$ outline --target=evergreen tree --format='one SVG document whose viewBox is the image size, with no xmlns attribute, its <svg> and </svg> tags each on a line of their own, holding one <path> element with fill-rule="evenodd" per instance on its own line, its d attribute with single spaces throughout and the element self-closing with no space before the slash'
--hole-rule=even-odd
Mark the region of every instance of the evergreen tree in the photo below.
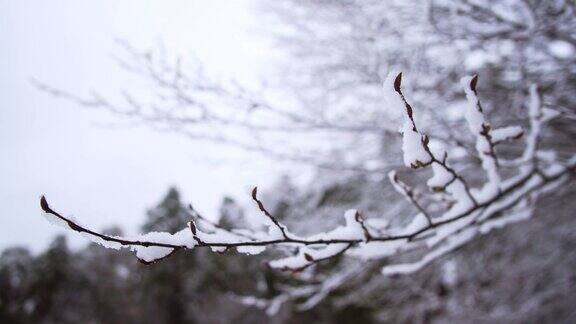
<svg viewBox="0 0 576 324">
<path fill-rule="evenodd" d="M 145 317 L 142 322 L 193 323 L 191 314 L 188 305 L 190 291 L 186 290 L 188 273 L 194 268 L 193 255 L 185 255 L 181 254 L 174 257 L 174 262 L 155 264 L 144 269 L 140 267 L 142 291 L 140 298 L 144 306 Z M 190 217 L 181 201 L 179 192 L 174 188 L 170 188 L 165 196 L 158 205 L 147 213 L 147 219 L 142 228 L 142 232 L 165 231 L 173 233 L 184 228 Z"/>
<path fill-rule="evenodd" d="M 171 187 L 166 195 L 158 205 L 158 206 L 148 211 L 146 221 L 142 227 L 142 232 L 146 233 L 153 231 L 163 231 L 173 233 L 180 230 L 185 227 L 191 216 L 186 211 L 186 207 L 181 203 L 180 194 L 176 188 Z"/>
<path fill-rule="evenodd" d="M 33 274 L 33 264 L 34 260 L 29 251 L 24 248 L 11 248 L 4 251 L 0 257 L 0 323 L 24 323 L 28 321 L 32 310 L 32 305 L 28 300 L 29 287 L 32 274 Z"/>
</svg>

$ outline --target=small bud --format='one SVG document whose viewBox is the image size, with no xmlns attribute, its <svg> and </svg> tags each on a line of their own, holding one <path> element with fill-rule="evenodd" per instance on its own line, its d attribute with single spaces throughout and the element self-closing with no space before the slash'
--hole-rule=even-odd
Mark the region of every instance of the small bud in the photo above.
<svg viewBox="0 0 576 324">
<path fill-rule="evenodd" d="M 355 221 L 358 222 L 362 222 L 363 220 L 361 214 L 357 211 L 356 210 L 355 217 Z"/>
<path fill-rule="evenodd" d="M 309 262 L 313 262 L 314 260 L 314 259 L 310 254 L 306 253 L 304 253 L 304 255 L 305 259 Z"/>
<path fill-rule="evenodd" d="M 476 88 L 478 79 L 478 75 L 477 74 L 473 76 L 470 82 L 470 89 L 475 92 L 476 92 Z"/>
<path fill-rule="evenodd" d="M 402 72 L 400 72 L 395 79 L 394 83 L 394 87 L 395 91 L 400 92 L 401 90 Z"/>
<path fill-rule="evenodd" d="M 423 135 L 422 138 L 422 142 L 424 146 L 428 146 L 429 142 L 429 137 L 427 135 Z"/>
<path fill-rule="evenodd" d="M 51 212 L 50 211 L 50 208 L 44 195 L 42 195 L 40 201 L 40 205 L 43 211 L 47 213 Z"/>
</svg>

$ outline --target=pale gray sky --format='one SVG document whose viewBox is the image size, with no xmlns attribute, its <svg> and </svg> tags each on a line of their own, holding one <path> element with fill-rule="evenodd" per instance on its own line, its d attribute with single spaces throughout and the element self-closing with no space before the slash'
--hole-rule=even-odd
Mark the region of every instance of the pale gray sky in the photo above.
<svg viewBox="0 0 576 324">
<path fill-rule="evenodd" d="M 113 0 L 87 1 L 0 0 L 0 249 L 17 244 L 27 245 L 37 251 L 43 248 L 59 230 L 40 218 L 38 199 L 44 193 L 55 208 L 78 218 L 98 229 L 115 223 L 132 233 L 144 218 L 144 211 L 160 199 L 170 185 L 177 185 L 183 192 L 185 198 L 207 214 L 214 214 L 222 195 L 229 194 L 244 198 L 253 184 L 266 185 L 280 169 L 271 161 L 206 143 L 195 143 L 173 135 L 158 133 L 144 127 L 114 130 L 101 127 L 99 123 L 114 120 L 106 114 L 79 107 L 69 102 L 56 99 L 36 89 L 29 80 L 33 78 L 77 94 L 88 94 L 92 88 L 113 95 L 122 87 L 137 91 L 146 90 L 117 66 L 110 56 L 122 52 L 115 42 L 117 38 L 129 40 L 136 48 L 156 47 L 162 42 L 170 54 L 187 56 L 192 52 L 204 62 L 207 68 L 225 76 L 255 78 L 267 68 L 272 50 L 262 34 L 253 32 L 259 22 L 253 11 L 254 1 L 166 1 L 117 1 Z M 71 235 L 75 246 L 83 241 Z M 209 161 L 226 161 L 230 163 L 213 163 Z M 242 163 L 250 162 L 251 168 Z"/>
</svg>

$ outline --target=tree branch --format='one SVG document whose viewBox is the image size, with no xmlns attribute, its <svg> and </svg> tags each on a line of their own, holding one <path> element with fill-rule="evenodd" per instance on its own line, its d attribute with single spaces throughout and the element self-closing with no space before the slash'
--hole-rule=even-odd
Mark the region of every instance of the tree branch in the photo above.
<svg viewBox="0 0 576 324">
<path fill-rule="evenodd" d="M 512 217 L 514 208 L 573 177 L 576 170 L 576 157 L 564 165 L 549 160 L 534 164 L 529 170 L 519 167 L 519 174 L 503 181 L 488 177 L 487 185 L 499 184 L 499 190 L 475 196 L 462 176 L 447 164 L 447 153 L 434 151 L 430 148 L 428 137 L 419 133 L 413 115 L 414 111 L 401 92 L 401 74 L 397 74 L 390 85 L 387 102 L 405 111 L 408 128 L 404 128 L 404 150 L 415 150 L 404 162 L 414 167 L 432 166 L 434 177 L 427 183 L 436 190 L 441 189 L 449 192 L 456 203 L 436 217 L 427 212 L 414 197 L 413 189 L 400 181 L 393 172 L 389 176 L 396 189 L 414 205 L 425 220 L 422 224 L 417 214 L 406 227 L 389 229 L 385 226 L 373 228 L 372 233 L 361 215 L 355 209 L 345 213 L 346 224 L 328 232 L 305 237 L 300 237 L 289 232 L 286 226 L 273 216 L 258 197 L 256 187 L 251 194 L 251 198 L 270 222 L 269 232 L 254 232 L 248 235 L 225 229 L 207 220 L 191 208 L 191 220 L 188 228 L 174 234 L 166 233 L 149 233 L 132 239 L 103 234 L 84 226 L 52 209 L 43 195 L 40 200 L 40 206 L 50 220 L 68 229 L 82 234 L 97 243 L 110 247 L 129 247 L 134 250 L 141 261 L 148 264 L 168 257 L 178 250 L 208 247 L 218 251 L 234 248 L 243 253 L 254 254 L 262 252 L 268 246 L 295 246 L 299 248 L 298 254 L 269 262 L 270 267 L 293 271 L 300 271 L 320 262 L 345 254 L 350 251 L 360 255 L 373 253 L 371 246 L 378 243 L 377 253 L 390 248 L 390 255 L 398 254 L 426 241 L 428 248 L 437 247 L 421 260 L 420 266 L 427 264 L 436 257 L 466 242 L 486 228 L 487 223 L 499 218 L 505 224 L 519 217 Z M 539 104 L 533 96 L 530 112 L 531 124 L 534 129 L 530 132 L 525 158 L 538 159 L 536 142 L 544 119 L 538 109 Z M 211 225 L 213 232 L 205 232 L 193 220 L 201 220 Z M 419 269 L 418 264 L 407 268 L 400 267 L 395 270 Z M 413 160 L 416 155 L 426 157 L 423 161 Z M 491 137 L 477 134 L 488 142 Z M 510 211 L 512 216 L 506 216 L 504 211 Z"/>
</svg>

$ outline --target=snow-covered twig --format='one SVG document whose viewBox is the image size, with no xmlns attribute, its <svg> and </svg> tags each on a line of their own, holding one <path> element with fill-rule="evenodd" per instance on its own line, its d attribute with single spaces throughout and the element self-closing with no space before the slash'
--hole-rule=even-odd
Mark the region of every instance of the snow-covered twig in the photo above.
<svg viewBox="0 0 576 324">
<path fill-rule="evenodd" d="M 409 202 L 415 206 L 417 210 L 421 212 L 426 218 L 429 225 L 432 225 L 432 219 L 428 212 L 426 211 L 416 199 L 415 194 L 413 189 L 399 179 L 396 171 L 391 171 L 389 174 L 389 180 L 393 185 L 394 189 L 405 197 Z"/>
<path fill-rule="evenodd" d="M 279 221 L 269 213 L 262 202 L 258 199 L 257 194 L 257 187 L 254 187 L 251 194 L 253 201 L 255 201 L 260 211 L 273 223 L 274 227 L 278 229 L 284 239 L 289 239 L 288 235 L 287 235 L 285 226 L 279 223 Z"/>
</svg>

